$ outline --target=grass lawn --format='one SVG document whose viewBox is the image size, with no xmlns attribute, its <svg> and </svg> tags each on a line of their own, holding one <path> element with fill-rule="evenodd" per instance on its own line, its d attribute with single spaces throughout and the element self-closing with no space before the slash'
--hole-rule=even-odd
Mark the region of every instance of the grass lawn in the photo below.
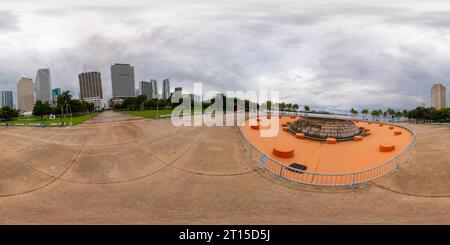
<svg viewBox="0 0 450 245">
<path fill-rule="evenodd" d="M 156 118 L 157 112 L 156 110 L 145 110 L 141 111 L 119 111 L 119 112 L 141 117 L 148 118 Z M 159 110 L 159 116 L 166 116 L 171 115 L 172 111 L 172 109 L 161 109 L 163 110 Z M 189 114 L 185 112 L 184 112 L 184 114 Z"/>
<path fill-rule="evenodd" d="M 71 121 L 71 117 L 65 118 L 61 118 L 59 117 L 53 120 L 49 119 L 43 119 L 43 120 L 36 118 L 32 117 L 34 118 L 24 119 L 18 119 L 7 122 L 14 125 L 17 124 L 24 124 L 26 123 L 39 124 L 42 122 L 47 126 L 48 126 L 53 123 L 58 123 L 58 124 L 63 122 L 67 125 L 69 125 Z M 98 115 L 100 113 L 91 113 L 89 114 L 83 115 L 75 117 L 72 118 L 72 125 L 75 125 L 80 124 Z M 2 121 L 1 125 L 5 125 L 7 123 Z"/>
</svg>

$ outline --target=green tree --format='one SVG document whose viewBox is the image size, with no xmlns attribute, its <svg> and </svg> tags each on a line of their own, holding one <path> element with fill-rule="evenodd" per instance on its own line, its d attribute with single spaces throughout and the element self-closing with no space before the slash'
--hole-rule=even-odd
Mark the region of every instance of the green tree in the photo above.
<svg viewBox="0 0 450 245">
<path fill-rule="evenodd" d="M 369 110 L 367 109 L 362 109 L 361 112 L 362 115 L 363 113 L 365 120 L 367 120 L 367 115 L 369 114 Z"/>
<path fill-rule="evenodd" d="M 38 100 L 35 104 L 33 108 L 33 115 L 38 116 L 39 116 L 42 120 L 45 115 L 49 115 L 51 112 L 51 108 L 49 102 L 42 103 L 42 101 Z"/>
<path fill-rule="evenodd" d="M 8 121 L 19 116 L 19 111 L 17 110 L 12 109 L 8 107 L 3 107 L 1 108 L 0 109 L 0 119 Z"/>
<path fill-rule="evenodd" d="M 285 102 L 281 102 L 280 104 L 279 102 L 279 109 L 281 112 L 281 114 L 284 114 L 284 110 L 286 109 L 286 103 Z"/>
<path fill-rule="evenodd" d="M 64 111 L 70 103 L 72 99 L 72 95 L 71 95 L 70 91 L 66 90 L 67 91 L 63 91 L 59 96 L 58 94 L 57 101 L 57 105 L 61 110 L 61 114 L 65 117 Z M 68 111 L 67 112 L 68 114 Z"/>
<path fill-rule="evenodd" d="M 352 107 L 350 111 L 353 117 L 355 117 L 358 113 L 359 112 L 355 109 L 353 108 Z"/>
</svg>

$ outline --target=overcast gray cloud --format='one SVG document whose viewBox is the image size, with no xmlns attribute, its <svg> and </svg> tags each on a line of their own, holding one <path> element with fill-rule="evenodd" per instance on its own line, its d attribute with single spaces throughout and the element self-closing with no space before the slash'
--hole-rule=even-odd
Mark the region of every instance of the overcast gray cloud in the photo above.
<svg viewBox="0 0 450 245">
<path fill-rule="evenodd" d="M 331 109 L 336 108 L 363 107 L 376 108 L 381 107 L 412 108 L 423 102 L 429 104 L 429 90 L 435 81 L 450 85 L 450 4 L 443 1 L 433 1 L 425 3 L 418 1 L 397 1 L 395 5 L 380 1 L 375 4 L 360 3 L 361 1 L 223 1 L 127 1 L 122 3 L 117 1 L 43 1 L 38 4 L 33 1 L 21 0 L 0 5 L 0 90 L 14 90 L 16 81 L 22 76 L 34 77 L 37 69 L 47 67 L 51 69 L 54 87 L 71 90 L 78 95 L 78 85 L 77 74 L 83 70 L 83 63 L 91 70 L 102 71 L 103 87 L 107 96 L 111 94 L 109 66 L 114 63 L 129 63 L 135 66 L 136 82 L 142 80 L 171 78 L 173 87 L 179 85 L 189 90 L 195 82 L 203 82 L 206 88 L 220 90 L 256 90 L 260 88 L 278 90 L 282 98 L 290 102 Z"/>
</svg>

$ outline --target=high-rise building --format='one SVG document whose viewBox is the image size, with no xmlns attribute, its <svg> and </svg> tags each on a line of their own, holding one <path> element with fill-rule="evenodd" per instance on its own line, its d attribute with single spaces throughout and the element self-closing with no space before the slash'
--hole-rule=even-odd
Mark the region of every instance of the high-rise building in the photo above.
<svg viewBox="0 0 450 245">
<path fill-rule="evenodd" d="M 35 100 L 33 84 L 33 82 L 31 78 L 21 77 L 17 83 L 17 93 L 18 109 L 22 112 L 31 112 L 33 109 L 34 104 Z"/>
<path fill-rule="evenodd" d="M 52 89 L 52 103 L 55 104 L 57 103 L 57 98 L 60 94 L 61 96 L 61 89 L 59 88 L 54 88 L 56 89 Z"/>
<path fill-rule="evenodd" d="M 446 90 L 445 86 L 444 86 L 441 84 L 434 84 L 431 89 L 431 106 L 434 108 L 438 110 L 447 107 Z"/>
<path fill-rule="evenodd" d="M 48 69 L 39 69 L 37 72 L 35 82 L 36 101 L 38 101 L 39 100 L 43 102 L 47 102 L 51 103 L 51 81 L 50 70 Z"/>
<path fill-rule="evenodd" d="M 111 76 L 112 88 L 113 98 L 120 98 L 135 97 L 135 88 L 134 71 L 134 67 L 128 64 L 115 64 L 111 66 Z"/>
<path fill-rule="evenodd" d="M 170 83 L 169 79 L 164 79 L 163 82 L 162 95 L 162 99 L 169 99 L 170 95 Z"/>
<path fill-rule="evenodd" d="M 177 92 L 182 92 L 182 87 L 175 87 L 174 91 Z"/>
<path fill-rule="evenodd" d="M 152 83 L 151 82 L 141 81 L 139 87 L 139 95 L 143 95 L 146 96 L 147 99 L 152 99 L 153 97 Z"/>
<path fill-rule="evenodd" d="M 80 93 L 80 99 L 94 104 L 96 109 L 97 108 L 101 108 L 102 106 L 102 102 L 103 96 L 101 78 L 101 73 L 99 72 L 93 71 L 95 72 L 85 72 L 78 75 L 79 79 Z"/>
<path fill-rule="evenodd" d="M 150 81 L 151 83 L 153 95 L 151 99 L 158 99 L 159 97 L 158 87 L 157 84 L 157 80 L 151 79 Z"/>
<path fill-rule="evenodd" d="M 0 91 L 0 107 L 8 107 L 12 109 L 13 109 L 14 106 L 13 101 L 13 92 L 11 91 Z"/>
</svg>

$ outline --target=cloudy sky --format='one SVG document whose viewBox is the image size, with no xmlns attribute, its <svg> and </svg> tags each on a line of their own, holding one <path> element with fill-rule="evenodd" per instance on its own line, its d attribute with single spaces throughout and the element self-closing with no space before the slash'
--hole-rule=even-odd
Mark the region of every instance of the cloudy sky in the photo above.
<svg viewBox="0 0 450 245">
<path fill-rule="evenodd" d="M 450 1 L 343 1 L 296 1 L 272 0 L 250 1 L 238 0 L 218 1 L 192 0 L 188 1 L 160 0 L 153 1 L 137 0 L 120 1 L 86 0 L 75 1 L 57 0 L 0 0 L 0 90 L 15 90 L 17 81 L 21 76 L 34 77 L 37 69 L 50 67 L 53 86 L 71 90 L 77 97 L 79 92 L 77 74 L 82 71 L 84 62 L 88 70 L 102 71 L 103 86 L 106 95 L 111 96 L 110 65 L 114 63 L 129 63 L 135 66 L 136 82 L 142 80 L 170 78 L 172 88 L 178 85 L 189 91 L 193 86 L 193 82 L 203 82 L 206 89 L 247 91 L 260 89 L 277 90 L 285 101 L 322 108 L 411 108 L 423 102 L 429 105 L 431 85 L 439 81 L 448 87 L 450 83 Z"/>
</svg>

